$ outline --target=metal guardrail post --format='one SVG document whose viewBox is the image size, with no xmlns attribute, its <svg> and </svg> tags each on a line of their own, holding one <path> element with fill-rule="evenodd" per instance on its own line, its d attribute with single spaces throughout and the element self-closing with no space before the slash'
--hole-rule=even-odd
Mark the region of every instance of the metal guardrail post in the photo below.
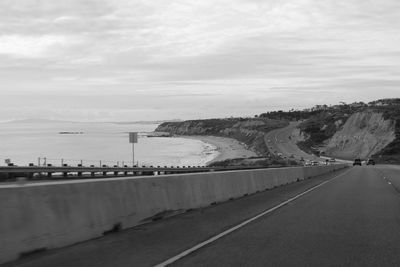
<svg viewBox="0 0 400 267">
<path fill-rule="evenodd" d="M 77 172 L 78 177 L 81 177 L 82 176 L 82 172 Z M 82 163 L 77 165 L 79 166 L 77 167 L 82 167 Z M 81 162 L 82 162 L 82 161 L 81 160 Z"/>
<path fill-rule="evenodd" d="M 107 176 L 107 171 L 103 171 L 103 176 Z M 108 167 L 106 165 L 102 165 L 102 167 Z"/>
<path fill-rule="evenodd" d="M 92 178 L 93 177 L 95 176 L 95 172 L 91 172 L 90 174 Z M 90 165 L 91 169 L 92 168 L 96 167 L 94 165 Z"/>
<path fill-rule="evenodd" d="M 128 175 L 128 171 L 124 171 L 124 175 L 127 176 Z M 124 169 L 125 168 L 129 167 L 127 165 L 123 165 Z"/>
</svg>

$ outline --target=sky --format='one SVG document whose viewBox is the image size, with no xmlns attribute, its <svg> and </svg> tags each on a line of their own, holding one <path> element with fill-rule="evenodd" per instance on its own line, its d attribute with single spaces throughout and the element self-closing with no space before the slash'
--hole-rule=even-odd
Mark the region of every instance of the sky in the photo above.
<svg viewBox="0 0 400 267">
<path fill-rule="evenodd" d="M 312 107 L 317 104 L 337 104 L 341 102 L 368 101 L 391 97 L 400 97 L 400 0 L 212 0 L 193 1 L 185 0 L 71 0 L 65 1 L 43 0 L 1 0 L 0 8 L 0 121 L 18 119 L 37 118 L 85 121 L 119 121 L 193 119 L 238 116 L 251 116 L 270 110 Z"/>
</svg>

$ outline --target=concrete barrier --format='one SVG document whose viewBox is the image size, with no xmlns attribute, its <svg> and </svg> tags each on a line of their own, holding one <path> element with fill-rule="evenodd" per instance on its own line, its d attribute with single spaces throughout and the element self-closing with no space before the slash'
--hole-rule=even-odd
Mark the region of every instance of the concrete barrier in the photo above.
<svg viewBox="0 0 400 267">
<path fill-rule="evenodd" d="M 160 176 L 150 177 L 132 177 L 35 183 L 23 185 L 0 185 L 0 263 L 13 260 L 26 253 L 65 246 L 98 237 L 109 231 L 133 227 L 173 211 L 179 211 L 203 207 L 216 203 L 239 197 L 337 170 L 345 167 L 345 165 L 333 165 L 321 167 L 304 167 L 235 171 Z"/>
</svg>

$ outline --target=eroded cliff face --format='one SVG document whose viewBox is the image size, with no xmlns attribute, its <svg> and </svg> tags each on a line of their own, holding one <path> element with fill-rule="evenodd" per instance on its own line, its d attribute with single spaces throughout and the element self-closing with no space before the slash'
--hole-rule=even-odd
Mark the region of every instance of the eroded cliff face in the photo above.
<svg viewBox="0 0 400 267">
<path fill-rule="evenodd" d="M 167 132 L 176 135 L 213 135 L 233 138 L 246 144 L 248 148 L 260 155 L 264 155 L 269 151 L 264 141 L 264 134 L 269 131 L 277 128 L 286 127 L 287 122 L 278 120 L 260 119 L 213 119 L 211 120 L 196 120 L 180 122 L 167 122 L 160 125 L 156 130 L 159 132 Z"/>
<path fill-rule="evenodd" d="M 395 125 L 393 121 L 384 119 L 381 113 L 378 113 L 370 111 L 366 111 L 353 114 L 346 122 L 341 129 L 334 134 L 333 137 L 328 140 L 322 151 L 324 151 L 326 155 L 346 159 L 353 159 L 357 157 L 363 158 L 367 158 L 377 153 L 389 144 L 396 138 L 395 133 Z"/>
</svg>

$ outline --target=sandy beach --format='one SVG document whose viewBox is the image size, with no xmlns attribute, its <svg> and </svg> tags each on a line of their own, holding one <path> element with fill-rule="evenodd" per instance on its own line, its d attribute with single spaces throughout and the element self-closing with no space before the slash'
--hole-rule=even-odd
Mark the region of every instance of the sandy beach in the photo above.
<svg viewBox="0 0 400 267">
<path fill-rule="evenodd" d="M 217 147 L 218 155 L 212 160 L 206 163 L 209 164 L 216 161 L 222 161 L 227 159 L 240 158 L 257 157 L 258 155 L 254 152 L 246 148 L 244 144 L 241 143 L 235 139 L 225 137 L 211 136 L 179 136 L 183 138 L 195 139 L 199 140 Z"/>
</svg>

